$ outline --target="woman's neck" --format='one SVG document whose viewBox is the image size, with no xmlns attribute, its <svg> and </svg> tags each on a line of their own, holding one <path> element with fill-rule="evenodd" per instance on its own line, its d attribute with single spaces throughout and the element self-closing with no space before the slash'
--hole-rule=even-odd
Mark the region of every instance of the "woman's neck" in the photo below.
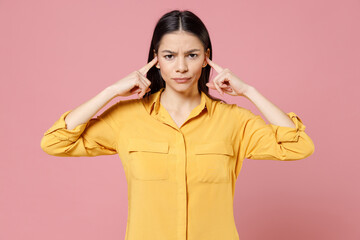
<svg viewBox="0 0 360 240">
<path fill-rule="evenodd" d="M 193 88 L 183 92 L 174 91 L 174 90 L 169 88 L 165 88 L 160 97 L 160 102 L 168 111 L 181 112 L 186 112 L 190 111 L 201 103 L 201 96 L 199 93 L 197 88 Z"/>
</svg>

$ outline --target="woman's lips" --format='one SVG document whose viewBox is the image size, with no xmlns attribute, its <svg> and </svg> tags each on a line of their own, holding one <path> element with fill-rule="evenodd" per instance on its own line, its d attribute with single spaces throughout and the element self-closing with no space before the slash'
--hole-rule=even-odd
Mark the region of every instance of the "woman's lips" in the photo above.
<svg viewBox="0 0 360 240">
<path fill-rule="evenodd" d="M 178 83 L 184 83 L 191 79 L 192 78 L 173 78 L 173 80 L 174 80 Z"/>
</svg>

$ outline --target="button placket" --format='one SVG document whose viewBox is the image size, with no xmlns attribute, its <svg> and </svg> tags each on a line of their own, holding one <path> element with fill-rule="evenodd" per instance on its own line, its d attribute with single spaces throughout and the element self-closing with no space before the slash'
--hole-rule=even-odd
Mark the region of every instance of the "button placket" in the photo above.
<svg viewBox="0 0 360 240">
<path fill-rule="evenodd" d="M 178 129 L 176 140 L 177 157 L 176 170 L 176 179 L 178 187 L 178 239 L 187 239 L 187 207 L 188 209 L 187 200 L 187 190 L 186 169 L 187 159 L 185 139 L 183 133 Z"/>
</svg>

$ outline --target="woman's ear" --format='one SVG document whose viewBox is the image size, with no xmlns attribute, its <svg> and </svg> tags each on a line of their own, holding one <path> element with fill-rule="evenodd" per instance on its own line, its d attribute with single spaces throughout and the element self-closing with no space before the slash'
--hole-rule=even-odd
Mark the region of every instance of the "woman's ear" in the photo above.
<svg viewBox="0 0 360 240">
<path fill-rule="evenodd" d="M 203 67 L 206 67 L 207 63 L 208 64 L 206 60 L 206 57 L 210 58 L 210 50 L 209 47 L 205 53 L 205 58 L 203 63 Z"/>
<path fill-rule="evenodd" d="M 160 69 L 159 61 L 157 59 L 157 62 L 155 66 L 156 68 Z M 155 59 L 155 56 L 157 56 L 156 51 L 155 53 L 155 49 L 153 49 L 153 53 L 154 55 L 153 55 Z"/>
</svg>

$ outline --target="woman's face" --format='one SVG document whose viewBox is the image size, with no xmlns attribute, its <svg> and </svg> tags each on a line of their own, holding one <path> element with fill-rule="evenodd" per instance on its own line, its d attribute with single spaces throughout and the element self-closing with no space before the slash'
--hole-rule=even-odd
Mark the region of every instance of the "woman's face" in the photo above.
<svg viewBox="0 0 360 240">
<path fill-rule="evenodd" d="M 161 75 L 166 83 L 166 88 L 169 87 L 176 91 L 184 92 L 192 88 L 197 89 L 197 84 L 201 75 L 202 69 L 207 64 L 205 56 L 204 48 L 201 41 L 196 36 L 184 31 L 178 31 L 163 35 L 158 50 L 158 62 L 156 67 L 160 69 Z M 176 80 L 176 78 L 190 78 L 186 80 Z M 210 50 L 208 48 L 207 55 L 209 57 Z"/>
</svg>

